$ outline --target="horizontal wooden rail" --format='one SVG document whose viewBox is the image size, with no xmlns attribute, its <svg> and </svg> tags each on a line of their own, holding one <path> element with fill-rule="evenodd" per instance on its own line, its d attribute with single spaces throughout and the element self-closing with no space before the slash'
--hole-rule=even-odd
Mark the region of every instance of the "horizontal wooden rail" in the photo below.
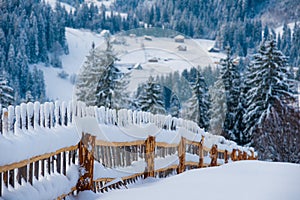
<svg viewBox="0 0 300 200">
<path fill-rule="evenodd" d="M 29 159 L 23 160 L 19 162 L 14 163 L 2 166 L 0 166 L 0 173 L 11 170 L 18 168 L 20 168 L 29 164 L 37 161 L 49 158 L 53 156 L 61 153 L 67 151 L 71 151 L 76 150 L 78 149 L 78 145 L 75 145 L 73 146 L 62 148 L 54 152 L 48 153 L 41 155 L 33 157 Z"/>
<path fill-rule="evenodd" d="M 156 146 L 159 147 L 169 148 L 172 147 L 176 147 L 179 145 L 175 143 L 158 142 L 156 142 Z"/>
<path fill-rule="evenodd" d="M 105 146 L 120 147 L 131 146 L 138 145 L 142 145 L 146 142 L 144 140 L 140 140 L 129 142 L 113 142 L 100 140 L 96 140 L 95 143 L 96 146 Z"/>
</svg>

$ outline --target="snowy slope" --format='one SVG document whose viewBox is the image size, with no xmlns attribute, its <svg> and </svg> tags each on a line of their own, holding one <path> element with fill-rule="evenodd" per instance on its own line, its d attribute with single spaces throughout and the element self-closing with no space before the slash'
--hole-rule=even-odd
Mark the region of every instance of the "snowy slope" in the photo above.
<svg viewBox="0 0 300 200">
<path fill-rule="evenodd" d="M 129 189 L 117 190 L 102 194 L 95 194 L 88 191 L 80 193 L 76 198 L 71 198 L 74 200 L 93 200 L 97 199 L 106 200 L 117 200 L 121 199 L 126 200 L 141 199 L 145 200 L 164 199 L 180 200 L 185 199 L 189 200 L 208 199 L 255 200 L 283 200 L 281 199 L 298 200 L 300 197 L 300 192 L 299 188 L 300 182 L 300 165 L 287 163 L 276 163 L 257 161 L 239 161 L 218 167 L 192 170 L 186 172 L 182 174 L 163 179 L 145 179 L 145 184 L 129 185 Z"/>
<path fill-rule="evenodd" d="M 77 74 L 77 73 L 84 61 L 86 56 L 91 48 L 92 42 L 94 42 L 97 46 L 101 44 L 104 39 L 98 34 L 93 33 L 89 31 L 69 28 L 66 28 L 66 37 L 68 42 L 69 48 L 69 55 L 63 55 L 62 58 L 63 69 L 71 76 L 73 74 Z M 40 64 L 38 67 L 39 69 L 43 70 L 45 78 L 46 88 L 46 95 L 52 100 L 72 100 L 73 89 L 74 85 L 72 85 L 69 79 L 62 79 L 57 76 L 58 72 L 63 71 L 60 69 L 50 67 L 46 67 Z"/>
<path fill-rule="evenodd" d="M 210 40 L 196 40 L 186 39 L 183 45 L 187 46 L 187 51 L 178 51 L 177 47 L 181 43 L 175 43 L 173 39 L 169 38 L 154 38 L 153 41 L 145 41 L 143 37 L 135 37 L 137 38 L 125 37 L 126 45 L 122 45 L 114 44 L 114 48 L 118 54 L 120 61 L 117 63 L 124 66 L 131 66 L 140 63 L 143 69 L 141 70 L 132 70 L 131 77 L 128 90 L 132 92 L 136 90 L 138 84 L 147 80 L 150 75 L 155 76 L 169 73 L 177 70 L 181 71 L 186 68 L 201 66 L 206 66 L 210 65 L 215 66 L 215 62 L 225 55 L 220 53 L 209 53 L 207 50 L 214 45 L 214 41 Z M 100 34 L 92 33 L 91 31 L 66 28 L 66 36 L 69 48 L 69 54 L 61 56 L 63 67 L 63 69 L 59 69 L 51 67 L 46 67 L 42 64 L 37 65 L 39 69 L 44 71 L 46 87 L 46 95 L 51 100 L 62 100 L 67 101 L 72 99 L 74 85 L 72 85 L 69 78 L 73 75 L 77 74 L 91 48 L 92 42 L 94 42 L 97 47 L 104 48 L 103 42 L 103 38 Z M 70 76 L 66 79 L 61 79 L 56 75 L 63 70 L 66 71 Z M 152 63 L 148 60 L 154 57 L 158 59 L 158 62 Z"/>
</svg>

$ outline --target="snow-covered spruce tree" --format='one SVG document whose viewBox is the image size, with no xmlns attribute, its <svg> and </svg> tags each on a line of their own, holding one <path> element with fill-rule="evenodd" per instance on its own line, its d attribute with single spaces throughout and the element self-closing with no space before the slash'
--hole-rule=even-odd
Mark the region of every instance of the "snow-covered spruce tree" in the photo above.
<svg viewBox="0 0 300 200">
<path fill-rule="evenodd" d="M 209 119 L 210 119 L 208 111 L 209 111 L 210 104 L 210 100 L 208 92 L 208 89 L 203 77 L 198 70 L 197 73 L 196 78 L 194 83 L 190 83 L 192 84 L 192 89 L 193 93 L 192 97 L 188 100 L 187 104 L 189 109 L 187 115 L 189 119 L 194 121 L 198 124 L 200 128 L 204 128 L 207 131 L 209 127 Z"/>
<path fill-rule="evenodd" d="M 258 153 L 259 159 L 266 160 L 270 160 L 280 162 L 287 162 L 300 163 L 300 133 L 300 111 L 296 107 L 287 106 L 283 104 L 279 101 L 275 100 L 274 104 L 270 109 L 269 115 L 263 119 L 259 127 L 255 129 L 252 143 Z"/>
<path fill-rule="evenodd" d="M 226 101 L 225 90 L 223 82 L 220 78 L 219 80 L 216 81 L 214 85 L 209 88 L 209 94 L 211 98 L 211 106 L 209 110 L 210 118 L 210 127 L 209 129 L 211 134 L 222 135 L 223 133 L 223 128 L 226 115 L 227 111 Z"/>
<path fill-rule="evenodd" d="M 2 106 L 3 107 L 8 107 L 8 106 L 13 104 L 14 102 L 14 92 L 13 88 L 8 85 L 8 82 L 6 78 L 2 75 L 0 75 L 0 103 Z"/>
<path fill-rule="evenodd" d="M 243 117 L 237 115 L 243 108 L 241 102 L 241 82 L 240 73 L 238 67 L 234 62 L 232 57 L 230 55 L 230 50 L 231 49 L 227 48 L 227 55 L 225 59 L 221 59 L 220 63 L 221 67 L 221 80 L 223 81 L 225 92 L 226 106 L 227 110 L 224 122 L 223 131 L 224 131 L 223 135 L 227 138 L 235 141 L 239 144 L 244 143 L 243 138 L 243 134 L 242 136 L 243 130 L 238 129 L 241 127 L 236 125 L 237 119 Z"/>
<path fill-rule="evenodd" d="M 76 94 L 77 100 L 83 101 L 84 102 L 88 105 L 95 105 L 96 103 L 96 90 L 98 83 L 100 74 L 102 74 L 103 73 L 105 64 L 101 54 L 100 53 L 95 47 L 95 46 L 94 42 L 92 45 L 92 49 L 90 50 L 89 54 L 86 58 L 86 60 L 83 65 L 79 74 L 78 77 L 76 85 Z"/>
<path fill-rule="evenodd" d="M 246 75 L 245 86 L 247 87 L 246 96 L 246 110 L 243 119 L 245 126 L 244 134 L 252 138 L 253 131 L 260 126 L 265 119 L 269 116 L 273 107 L 277 104 L 282 107 L 292 105 L 295 101 L 295 86 L 294 88 L 295 81 L 291 79 L 289 74 L 290 72 L 287 64 L 287 60 L 283 53 L 277 49 L 276 42 L 273 40 L 269 41 L 264 41 L 261 45 L 257 54 L 254 55 L 254 59 L 251 65 L 250 64 Z"/>
<path fill-rule="evenodd" d="M 170 104 L 170 111 L 169 111 L 172 117 L 178 117 L 176 118 L 180 117 L 180 111 L 181 107 L 180 102 L 178 97 L 174 92 L 171 97 Z"/>
<path fill-rule="evenodd" d="M 150 76 L 146 84 L 144 85 L 143 86 L 143 91 L 140 92 L 140 94 L 137 99 L 138 103 L 136 104 L 138 105 L 140 110 L 150 112 L 154 114 L 163 114 L 165 113 L 163 96 L 162 95 L 162 90 L 161 85 L 155 82 L 152 76 Z"/>
<path fill-rule="evenodd" d="M 99 80 L 96 89 L 96 106 L 104 106 L 110 108 L 127 108 L 129 104 L 129 96 L 127 91 L 127 87 L 129 82 L 129 74 L 125 74 L 120 71 L 115 65 L 115 61 L 118 59 L 112 47 L 110 34 L 108 33 L 105 37 L 106 46 L 105 50 L 100 52 L 102 61 L 102 65 L 104 70 L 102 72 L 99 76 Z"/>
</svg>

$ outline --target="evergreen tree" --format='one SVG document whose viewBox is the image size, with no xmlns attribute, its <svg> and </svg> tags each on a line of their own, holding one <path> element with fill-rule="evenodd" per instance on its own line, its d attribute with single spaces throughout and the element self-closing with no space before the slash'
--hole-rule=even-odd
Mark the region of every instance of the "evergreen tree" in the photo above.
<svg viewBox="0 0 300 200">
<path fill-rule="evenodd" d="M 178 117 L 176 118 L 180 117 L 180 113 L 181 107 L 180 101 L 177 95 L 173 93 L 171 97 L 170 104 L 170 113 L 172 117 Z"/>
<path fill-rule="evenodd" d="M 220 64 L 222 66 L 221 71 L 221 78 L 223 82 L 225 90 L 226 102 L 227 111 L 224 123 L 224 136 L 229 139 L 237 142 L 240 143 L 242 142 L 241 133 L 243 130 L 234 129 L 237 127 L 235 126 L 237 119 L 237 114 L 239 110 L 240 98 L 241 89 L 240 86 L 241 86 L 240 73 L 238 69 L 238 66 L 234 63 L 233 59 L 230 55 L 230 50 L 228 47 L 227 52 L 227 56 L 225 59 L 221 59 Z"/>
<path fill-rule="evenodd" d="M 210 127 L 209 129 L 211 134 L 222 135 L 223 133 L 223 128 L 226 115 L 227 111 L 225 88 L 222 79 L 218 79 L 215 83 L 214 85 L 209 88 L 209 94 L 212 100 L 211 102 L 211 106 L 209 110 L 210 117 Z"/>
<path fill-rule="evenodd" d="M 3 107 L 8 107 L 9 105 L 13 105 L 14 101 L 14 92 L 13 88 L 8 85 L 8 82 L 6 78 L 2 75 L 0 77 L 0 103 L 2 106 Z"/>
<path fill-rule="evenodd" d="M 198 70 L 196 79 L 194 83 L 190 83 L 192 84 L 193 95 L 188 101 L 189 113 L 187 113 L 187 114 L 189 118 L 190 119 L 194 121 L 198 124 L 200 128 L 204 128 L 206 132 L 207 131 L 209 127 L 209 119 L 210 119 L 208 111 L 209 111 L 210 103 L 208 92 L 208 89 L 203 77 L 200 73 Z"/>
<path fill-rule="evenodd" d="M 117 58 L 112 46 L 109 32 L 105 37 L 106 47 L 105 51 L 101 51 L 101 56 L 102 62 L 101 64 L 104 70 L 100 75 L 99 73 L 99 79 L 96 90 L 96 106 L 104 106 L 110 108 L 123 108 L 129 105 L 128 99 L 129 100 L 127 89 L 127 86 L 129 82 L 128 79 L 129 79 L 128 74 L 123 73 L 115 66 L 115 62 Z"/>
<path fill-rule="evenodd" d="M 254 130 L 261 125 L 264 120 L 269 116 L 273 107 L 277 104 L 281 106 L 294 104 L 295 100 L 295 89 L 294 80 L 291 80 L 287 63 L 287 59 L 282 52 L 277 49 L 275 40 L 264 41 L 260 47 L 258 53 L 254 57 L 253 63 L 249 67 L 246 77 L 245 83 L 247 87 L 246 100 L 246 111 L 243 120 L 246 125 L 244 133 L 251 137 Z"/>
<path fill-rule="evenodd" d="M 76 94 L 77 100 L 83 101 L 84 102 L 88 105 L 96 105 L 96 89 L 97 87 L 100 74 L 102 74 L 104 70 L 104 59 L 102 56 L 101 51 L 95 49 L 95 44 L 93 43 L 90 51 L 88 56 L 87 56 L 85 61 L 78 76 L 78 78 L 76 86 Z"/>
<path fill-rule="evenodd" d="M 147 83 L 144 85 L 143 89 L 137 99 L 138 103 L 139 107 L 140 106 L 139 110 L 150 112 L 154 114 L 163 114 L 165 113 L 163 96 L 162 95 L 162 89 L 160 85 L 155 82 L 152 76 L 150 76 Z"/>
</svg>

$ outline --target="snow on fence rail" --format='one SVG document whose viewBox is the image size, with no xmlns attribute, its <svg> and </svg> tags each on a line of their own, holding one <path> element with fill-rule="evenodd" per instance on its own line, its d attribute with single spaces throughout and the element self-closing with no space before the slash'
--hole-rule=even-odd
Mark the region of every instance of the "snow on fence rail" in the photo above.
<svg viewBox="0 0 300 200">
<path fill-rule="evenodd" d="M 10 106 L 1 110 L 0 129 L 0 200 L 2 196 L 10 200 L 16 188 L 20 191 L 25 187 L 30 191 L 42 191 L 43 185 L 56 180 L 63 180 L 67 187 L 59 186 L 62 190 L 56 190 L 55 197 L 43 192 L 49 198 L 62 198 L 67 194 L 75 190 L 79 191 L 89 189 L 96 191 L 103 191 L 110 187 L 116 187 L 134 180 L 138 177 L 157 176 L 163 177 L 176 172 L 180 173 L 186 169 L 201 167 L 214 166 L 237 160 L 248 159 L 255 159 L 254 149 L 241 147 L 230 141 L 220 136 L 216 136 L 206 133 L 201 129 L 194 122 L 169 116 L 152 114 L 147 112 L 126 110 L 126 109 L 117 110 L 100 107 L 88 107 L 82 102 L 57 102 L 38 103 L 40 102 L 22 104 L 14 107 Z M 77 178 L 72 175 L 68 174 L 68 170 L 77 175 L 74 164 L 78 164 L 86 173 L 81 172 Z M 78 131 L 84 133 L 83 137 L 79 137 Z M 94 163 L 94 157 L 102 164 Z M 128 170 L 135 167 L 135 172 Z M 78 124 L 75 120 L 84 121 Z M 83 143 L 89 143 L 88 147 Z"/>
</svg>

